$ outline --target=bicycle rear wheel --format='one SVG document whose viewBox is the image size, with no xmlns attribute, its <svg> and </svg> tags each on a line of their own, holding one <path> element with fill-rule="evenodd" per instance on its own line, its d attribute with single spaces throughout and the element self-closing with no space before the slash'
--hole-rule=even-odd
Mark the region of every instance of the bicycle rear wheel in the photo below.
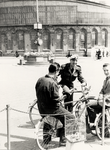
<svg viewBox="0 0 110 150">
<path fill-rule="evenodd" d="M 101 113 L 98 118 L 96 124 L 96 129 L 97 135 L 99 139 L 102 139 L 102 116 L 103 118 L 102 114 L 103 113 Z M 105 121 L 104 134 L 105 139 L 106 138 L 110 138 L 110 120 L 107 119 L 107 114 L 105 114 Z M 109 115 L 108 117 L 110 117 Z"/>
<path fill-rule="evenodd" d="M 43 121 L 45 120 L 43 119 L 40 121 L 39 121 L 35 127 L 36 127 L 36 140 L 38 147 L 42 150 L 48 150 L 46 149 L 50 150 L 48 149 L 54 150 L 54 149 L 59 147 L 59 138 L 57 136 L 57 130 L 53 128 L 53 127 Z M 44 128 L 45 125 L 45 130 Z"/>
<path fill-rule="evenodd" d="M 31 122 L 34 127 L 35 127 L 35 126 L 37 123 L 38 122 L 38 118 L 37 114 L 39 114 L 38 108 L 37 105 L 37 101 L 36 99 L 33 103 L 33 105 L 32 103 L 30 107 L 29 105 L 29 117 Z"/>
</svg>

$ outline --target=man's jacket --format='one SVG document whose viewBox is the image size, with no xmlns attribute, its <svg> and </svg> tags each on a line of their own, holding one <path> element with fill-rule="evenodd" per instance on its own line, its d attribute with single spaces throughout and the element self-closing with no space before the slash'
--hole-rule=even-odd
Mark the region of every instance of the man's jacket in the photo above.
<svg viewBox="0 0 110 150">
<path fill-rule="evenodd" d="M 60 80 L 59 84 L 68 86 L 69 88 L 73 87 L 73 81 L 77 78 L 81 84 L 82 83 L 85 82 L 85 81 L 82 75 L 81 67 L 78 65 L 74 68 L 72 69 L 74 70 L 71 70 L 70 65 L 70 63 L 69 63 L 62 65 L 61 68 L 59 75 L 61 75 L 61 82 Z"/>
<path fill-rule="evenodd" d="M 46 76 L 39 78 L 39 80 L 37 82 L 35 87 L 37 99 L 38 99 L 38 104 L 39 104 L 41 108 L 46 109 L 54 109 L 58 107 L 59 105 L 59 99 L 60 101 L 59 94 L 59 89 L 58 85 L 54 79 L 47 75 Z"/>
<path fill-rule="evenodd" d="M 106 95 L 110 95 L 110 76 L 108 77 L 104 80 L 103 86 L 100 92 L 100 94 Z"/>
</svg>

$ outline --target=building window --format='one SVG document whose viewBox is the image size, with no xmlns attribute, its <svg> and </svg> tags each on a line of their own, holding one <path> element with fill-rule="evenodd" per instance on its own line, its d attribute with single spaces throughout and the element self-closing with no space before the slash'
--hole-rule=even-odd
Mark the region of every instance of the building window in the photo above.
<svg viewBox="0 0 110 150">
<path fill-rule="evenodd" d="M 7 50 L 12 50 L 13 48 L 12 49 L 13 44 L 12 39 L 12 34 L 11 33 L 7 33 Z"/>
<path fill-rule="evenodd" d="M 75 31 L 72 29 L 69 30 L 68 41 L 68 49 L 75 49 L 75 42 L 76 40 L 75 35 Z"/>
<path fill-rule="evenodd" d="M 63 49 L 63 31 L 61 29 L 57 29 L 56 32 L 56 49 L 59 50 Z"/>
<path fill-rule="evenodd" d="M 108 46 L 108 33 L 106 29 L 103 29 L 102 32 L 102 45 L 106 47 Z"/>
<path fill-rule="evenodd" d="M 24 35 L 23 31 L 19 31 L 18 34 L 18 50 L 24 50 Z"/>
<path fill-rule="evenodd" d="M 93 47 L 98 44 L 98 33 L 96 29 L 93 29 L 92 32 L 92 47 Z"/>
<path fill-rule="evenodd" d="M 43 49 L 45 50 L 46 49 L 50 49 L 50 34 L 49 30 L 44 30 L 43 35 Z"/>
<path fill-rule="evenodd" d="M 81 30 L 80 39 L 80 48 L 83 49 L 87 48 L 87 31 L 84 29 Z"/>
<path fill-rule="evenodd" d="M 5 33 L 2 33 L 1 36 L 1 38 L 2 50 L 3 51 L 5 52 L 7 49 L 7 38 Z"/>
<path fill-rule="evenodd" d="M 0 34 L 0 50 L 2 50 L 2 38 L 1 40 L 2 36 L 1 38 L 1 32 Z"/>
</svg>

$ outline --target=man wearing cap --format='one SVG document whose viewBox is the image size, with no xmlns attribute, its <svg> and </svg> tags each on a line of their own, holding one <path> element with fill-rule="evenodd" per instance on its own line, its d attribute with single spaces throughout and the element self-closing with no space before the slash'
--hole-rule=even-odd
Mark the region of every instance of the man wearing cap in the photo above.
<svg viewBox="0 0 110 150">
<path fill-rule="evenodd" d="M 67 97 L 64 102 L 69 102 L 73 101 L 73 94 L 70 95 L 69 92 L 70 94 L 71 89 L 75 88 L 74 87 L 74 86 L 73 82 L 77 79 L 78 79 L 82 86 L 86 86 L 86 83 L 83 76 L 82 75 L 81 66 L 77 65 L 78 57 L 77 55 L 72 55 L 70 58 L 70 63 L 67 63 L 61 66 L 60 72 L 59 74 L 61 77 L 61 81 L 58 83 L 61 84 L 64 90 L 67 94 Z M 67 105 L 66 103 L 65 108 L 69 110 L 68 111 L 72 112 L 73 111 L 73 107 L 72 105 L 74 104 L 70 103 L 68 104 Z"/>
</svg>

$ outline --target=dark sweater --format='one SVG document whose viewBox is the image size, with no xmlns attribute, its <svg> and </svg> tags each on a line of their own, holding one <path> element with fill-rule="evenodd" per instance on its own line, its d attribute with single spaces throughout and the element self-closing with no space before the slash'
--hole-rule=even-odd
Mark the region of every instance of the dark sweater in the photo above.
<svg viewBox="0 0 110 150">
<path fill-rule="evenodd" d="M 39 78 L 39 80 L 37 82 L 35 87 L 37 99 L 38 99 L 38 104 L 42 107 L 46 109 L 53 109 L 59 106 L 59 99 L 60 101 L 59 94 L 59 88 L 55 80 L 49 76 L 47 74 L 46 76 Z"/>
</svg>

